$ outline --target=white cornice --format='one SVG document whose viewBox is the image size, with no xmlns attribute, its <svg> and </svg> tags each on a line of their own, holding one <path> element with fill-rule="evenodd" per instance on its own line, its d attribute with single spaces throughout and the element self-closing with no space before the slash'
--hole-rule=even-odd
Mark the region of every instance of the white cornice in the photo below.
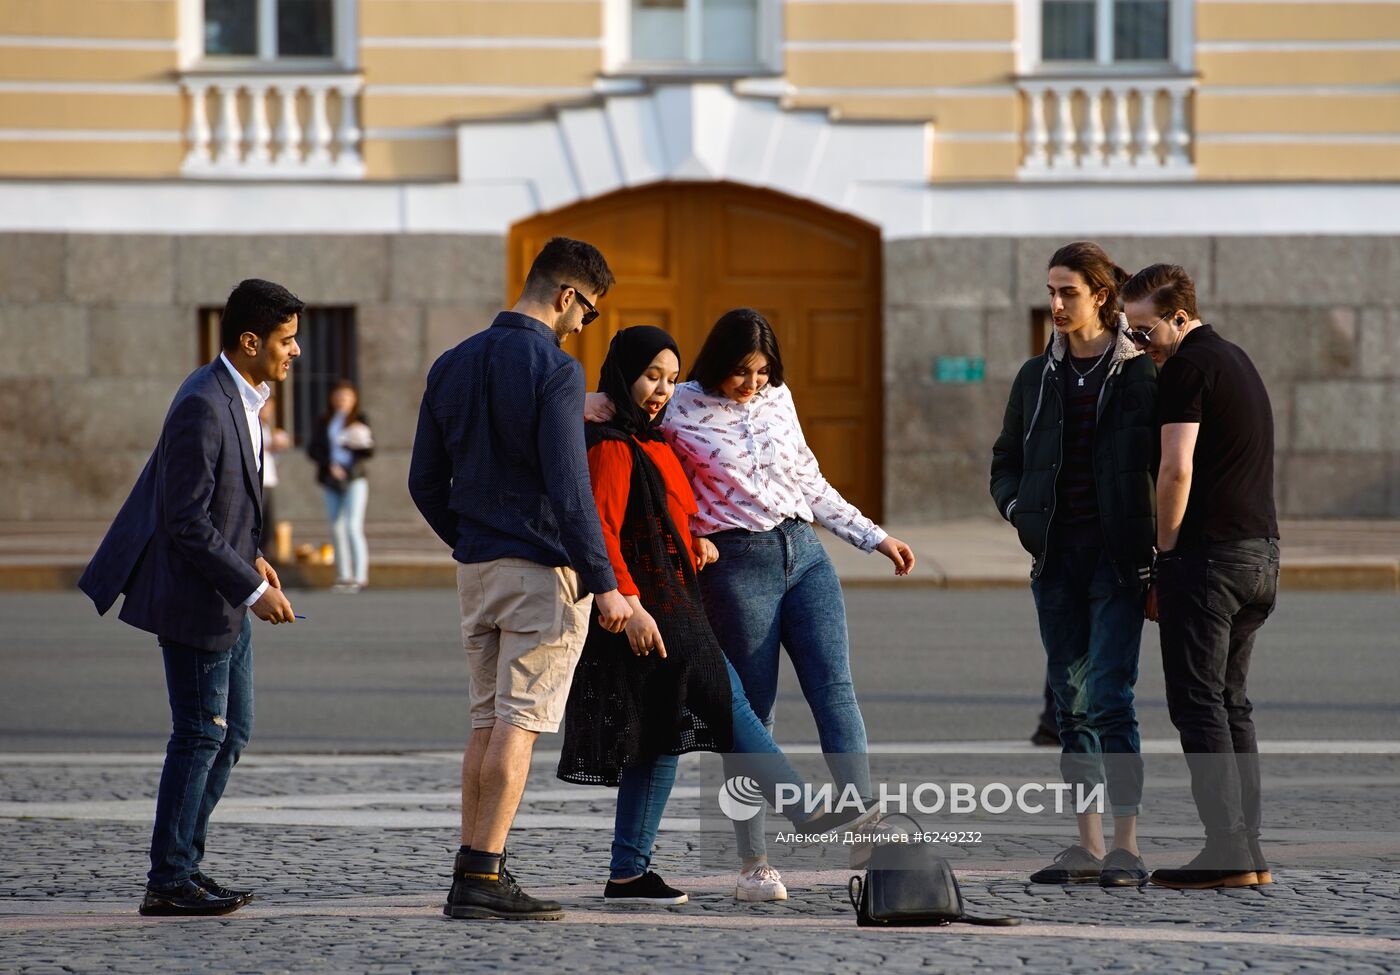
<svg viewBox="0 0 1400 975">
<path fill-rule="evenodd" d="M 1396 235 L 1394 213 L 1400 213 L 1400 183 L 1337 183 L 991 184 L 962 185 L 888 182 L 864 185 L 846 210 L 880 225 L 884 238 L 1053 236 L 1068 239 L 1102 236 L 1161 237 L 1349 235 Z M 0 180 L 0 233 L 31 232 L 150 234 L 370 234 L 461 233 L 505 235 L 513 222 L 533 212 L 529 191 L 518 181 L 434 184 L 73 181 Z"/>
</svg>

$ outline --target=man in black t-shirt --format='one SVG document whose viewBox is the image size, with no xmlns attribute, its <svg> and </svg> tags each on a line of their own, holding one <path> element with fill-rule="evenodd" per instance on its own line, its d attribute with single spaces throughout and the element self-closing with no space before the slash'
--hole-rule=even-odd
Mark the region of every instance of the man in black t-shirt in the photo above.
<svg viewBox="0 0 1400 975">
<path fill-rule="evenodd" d="M 1153 871 L 1151 882 L 1173 888 L 1239 887 L 1272 882 L 1258 839 L 1261 819 L 1258 748 L 1245 684 L 1256 633 L 1275 606 L 1279 569 L 1278 531 L 1273 492 L 1274 442 L 1272 410 L 1265 385 L 1247 354 L 1198 319 L 1193 281 L 1180 266 L 1158 264 L 1139 271 L 1121 290 L 1131 336 L 1160 366 L 1158 402 L 1162 449 L 1157 484 L 1157 580 L 1147 611 L 1159 621 L 1169 710 L 1191 770 L 1193 796 L 1206 833 L 1205 850 L 1182 869 Z"/>
</svg>

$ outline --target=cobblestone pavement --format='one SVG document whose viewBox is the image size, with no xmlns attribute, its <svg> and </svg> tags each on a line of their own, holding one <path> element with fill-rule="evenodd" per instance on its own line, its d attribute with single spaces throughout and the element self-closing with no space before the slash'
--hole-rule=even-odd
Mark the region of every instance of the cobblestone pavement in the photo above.
<svg viewBox="0 0 1400 975">
<path fill-rule="evenodd" d="M 137 914 L 159 758 L 151 755 L 0 755 L 0 972 L 239 972 L 728 971 L 1379 972 L 1400 969 L 1400 864 L 1395 817 L 1396 749 L 1376 760 L 1334 755 L 1290 765 L 1297 790 L 1279 809 L 1271 837 L 1281 865 L 1270 887 L 1212 892 L 1028 885 L 1024 876 L 1068 841 L 1069 823 L 1007 829 L 990 838 L 989 854 L 960 873 L 972 910 L 1024 918 L 1018 928 L 857 929 L 845 892 L 848 871 L 793 869 L 801 858 L 774 851 L 792 892 L 788 902 L 743 906 L 732 899 L 732 879 L 698 830 L 709 791 L 700 760 L 683 760 L 680 784 L 658 842 L 655 867 L 690 895 L 691 903 L 674 909 L 605 908 L 600 901 L 610 838 L 613 792 L 565 785 L 552 778 L 551 755 L 541 753 L 511 845 L 513 870 L 528 890 L 563 900 L 570 913 L 559 923 L 452 922 L 439 914 L 455 842 L 457 755 L 301 756 L 251 753 L 236 772 L 211 829 L 208 871 L 225 882 L 257 888 L 255 904 L 221 920 L 141 919 Z M 1150 866 L 1189 858 L 1197 844 L 1191 824 L 1177 823 L 1141 838 Z M 1359 817 L 1366 795 L 1385 797 Z"/>
</svg>

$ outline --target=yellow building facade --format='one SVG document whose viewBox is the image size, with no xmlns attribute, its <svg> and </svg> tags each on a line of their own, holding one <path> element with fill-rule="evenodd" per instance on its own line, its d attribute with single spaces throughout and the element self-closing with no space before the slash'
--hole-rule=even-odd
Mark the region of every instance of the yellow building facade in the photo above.
<svg viewBox="0 0 1400 975">
<path fill-rule="evenodd" d="M 453 180 L 459 172 L 457 122 L 551 112 L 662 80 L 716 78 L 840 120 L 926 122 L 934 129 L 926 176 L 934 183 L 1061 179 L 1388 180 L 1400 178 L 1400 2 L 1257 0 L 430 0 L 44 0 L 0 0 L 0 176 L 162 179 L 256 174 L 384 181 Z M 279 28 L 312 33 L 312 41 L 279 45 Z"/>
</svg>

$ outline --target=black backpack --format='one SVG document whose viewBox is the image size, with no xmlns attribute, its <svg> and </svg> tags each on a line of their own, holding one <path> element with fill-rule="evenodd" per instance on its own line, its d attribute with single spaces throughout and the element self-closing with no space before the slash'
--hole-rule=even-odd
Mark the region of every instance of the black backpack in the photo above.
<svg viewBox="0 0 1400 975">
<path fill-rule="evenodd" d="M 966 914 L 960 889 L 951 865 L 937 853 L 934 843 L 911 842 L 895 844 L 879 843 L 874 845 L 864 879 L 852 876 L 848 886 L 848 892 L 859 926 L 935 926 L 962 922 L 979 925 L 1008 926 L 1021 924 L 1021 919 L 1008 917 L 990 918 Z M 900 815 L 914 824 L 920 834 L 924 831 L 912 818 Z"/>
</svg>

